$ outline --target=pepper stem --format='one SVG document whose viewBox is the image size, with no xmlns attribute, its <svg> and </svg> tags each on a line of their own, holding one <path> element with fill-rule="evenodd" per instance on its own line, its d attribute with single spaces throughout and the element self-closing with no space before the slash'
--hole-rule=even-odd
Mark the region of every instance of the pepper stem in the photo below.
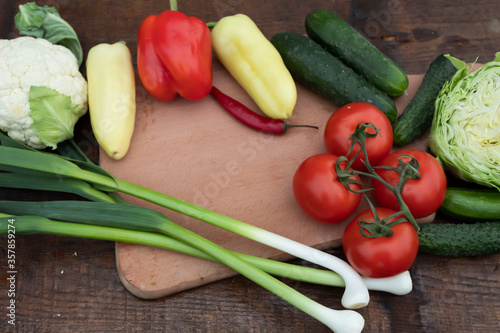
<svg viewBox="0 0 500 333">
<path fill-rule="evenodd" d="M 179 10 L 178 9 L 178 5 L 176 0 L 170 0 L 170 10 L 175 11 Z"/>
<path fill-rule="evenodd" d="M 298 127 L 304 127 L 318 129 L 318 127 L 317 126 L 309 125 L 290 125 L 285 122 L 284 121 L 283 128 L 283 135 L 289 128 Z"/>
</svg>

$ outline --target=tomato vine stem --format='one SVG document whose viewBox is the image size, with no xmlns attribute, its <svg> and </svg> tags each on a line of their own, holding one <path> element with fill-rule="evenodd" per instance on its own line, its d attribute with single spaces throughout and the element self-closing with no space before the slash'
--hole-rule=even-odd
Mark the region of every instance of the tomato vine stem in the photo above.
<svg viewBox="0 0 500 333">
<path fill-rule="evenodd" d="M 357 175 L 371 178 L 377 180 L 390 190 L 396 197 L 400 211 L 384 219 L 378 218 L 373 205 L 366 195 L 363 195 L 368 202 L 375 217 L 374 221 L 360 221 L 360 231 L 363 236 L 372 238 L 384 236 L 388 237 L 392 235 L 392 230 L 389 230 L 396 224 L 409 221 L 418 232 L 419 226 L 402 197 L 402 192 L 407 179 L 420 179 L 419 166 L 418 161 L 411 155 L 406 154 L 398 155 L 399 167 L 379 166 L 373 166 L 370 164 L 366 146 L 366 138 L 381 135 L 379 130 L 372 122 L 368 123 L 360 123 L 350 137 L 352 141 L 348 152 L 346 156 L 342 156 L 337 159 L 336 170 L 339 181 L 349 190 L 356 193 L 365 193 L 372 190 L 372 188 L 363 188 L 360 190 L 352 190 L 349 185 L 353 183 L 364 185 L 359 182 L 352 179 L 351 177 Z M 395 185 L 391 185 L 380 176 L 375 170 L 383 168 L 392 170 L 400 174 L 399 182 Z M 365 155 L 362 161 L 368 171 L 349 170 L 354 161 L 361 152 Z M 350 160 L 346 157 L 351 153 L 357 143 L 361 148 Z M 401 219 L 388 223 L 391 218 L 403 214 L 406 219 Z M 340 163 L 347 160 L 347 165 L 343 170 L 340 166 Z M 409 157 L 410 161 L 404 162 L 400 157 Z M 367 129 L 373 129 L 376 133 L 368 133 Z"/>
</svg>

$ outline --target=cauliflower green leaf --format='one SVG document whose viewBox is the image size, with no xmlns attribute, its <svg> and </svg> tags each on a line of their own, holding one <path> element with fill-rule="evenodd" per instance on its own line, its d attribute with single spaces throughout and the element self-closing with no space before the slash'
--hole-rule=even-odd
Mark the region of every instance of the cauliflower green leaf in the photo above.
<svg viewBox="0 0 500 333">
<path fill-rule="evenodd" d="M 61 18 L 55 7 L 50 7 L 46 6 L 42 7 L 38 6 L 35 2 L 31 2 L 19 6 L 19 11 L 15 17 L 15 24 L 21 35 L 29 36 L 46 39 L 54 44 L 59 44 L 69 49 L 75 56 L 80 67 L 83 61 L 83 53 L 81 45 L 77 35 L 75 31 L 68 22 Z"/>
<path fill-rule="evenodd" d="M 81 108 L 77 105 L 73 104 L 70 97 L 60 93 L 53 89 L 41 86 L 32 86 L 30 89 L 29 100 L 31 111 L 31 117 L 33 120 L 32 128 L 38 132 L 38 136 L 43 143 L 47 146 L 56 149 L 58 143 L 69 139 L 73 138 L 74 126 L 82 114 Z"/>
</svg>

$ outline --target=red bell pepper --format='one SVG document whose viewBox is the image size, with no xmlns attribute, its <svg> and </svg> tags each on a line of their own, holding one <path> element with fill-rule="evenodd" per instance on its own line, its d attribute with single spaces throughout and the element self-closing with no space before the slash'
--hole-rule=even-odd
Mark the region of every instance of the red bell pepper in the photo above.
<svg viewBox="0 0 500 333">
<path fill-rule="evenodd" d="M 163 12 L 159 15 L 149 15 L 141 24 L 138 35 L 138 51 L 137 58 L 139 78 L 147 91 L 159 101 L 170 101 L 178 94 L 187 99 L 195 101 L 200 100 L 209 95 L 212 85 L 212 51 L 210 30 L 204 22 L 197 17 L 189 17 L 179 11 L 169 10 Z"/>
</svg>

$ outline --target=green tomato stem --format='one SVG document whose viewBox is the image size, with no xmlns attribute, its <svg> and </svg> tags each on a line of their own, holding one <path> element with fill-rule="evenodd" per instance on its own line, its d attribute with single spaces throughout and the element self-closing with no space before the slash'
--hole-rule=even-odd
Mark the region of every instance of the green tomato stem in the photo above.
<svg viewBox="0 0 500 333">
<path fill-rule="evenodd" d="M 24 173 L 0 172 L 0 187 L 37 190 L 48 191 L 53 191 L 77 194 L 78 195 L 89 200 L 95 201 L 108 202 L 112 203 L 116 200 L 106 193 L 98 190 L 87 183 L 80 180 L 69 178 L 57 178 L 51 174 L 39 175 Z"/>
<path fill-rule="evenodd" d="M 408 165 L 404 165 L 399 168 L 390 168 L 392 169 L 400 174 L 399 183 L 395 186 L 391 185 L 380 176 L 377 173 L 370 163 L 368 158 L 368 154 L 366 146 L 366 137 L 370 136 L 366 131 L 366 127 L 374 128 L 376 132 L 376 135 L 380 135 L 378 129 L 372 124 L 372 125 L 360 123 L 358 126 L 352 136 L 351 135 L 352 143 L 348 153 L 350 153 L 356 143 L 360 143 L 361 149 L 352 159 L 348 161 L 348 165 L 351 165 L 354 160 L 359 154 L 362 151 L 365 158 L 363 164 L 367 167 L 367 172 L 353 170 L 350 174 L 347 170 L 343 176 L 344 178 L 348 175 L 356 175 L 368 177 L 376 180 L 380 182 L 394 194 L 397 200 L 400 211 L 404 215 L 417 231 L 419 230 L 419 226 L 402 197 L 402 193 L 404 185 L 407 179 L 419 176 L 418 169 L 418 164 L 415 168 L 415 175 L 411 175 L 407 176 L 408 170 L 412 168 Z M 344 184 L 348 189 L 350 188 Z M 374 223 L 381 223 L 380 221 Z M 375 211 L 372 212 L 376 215 Z"/>
</svg>

